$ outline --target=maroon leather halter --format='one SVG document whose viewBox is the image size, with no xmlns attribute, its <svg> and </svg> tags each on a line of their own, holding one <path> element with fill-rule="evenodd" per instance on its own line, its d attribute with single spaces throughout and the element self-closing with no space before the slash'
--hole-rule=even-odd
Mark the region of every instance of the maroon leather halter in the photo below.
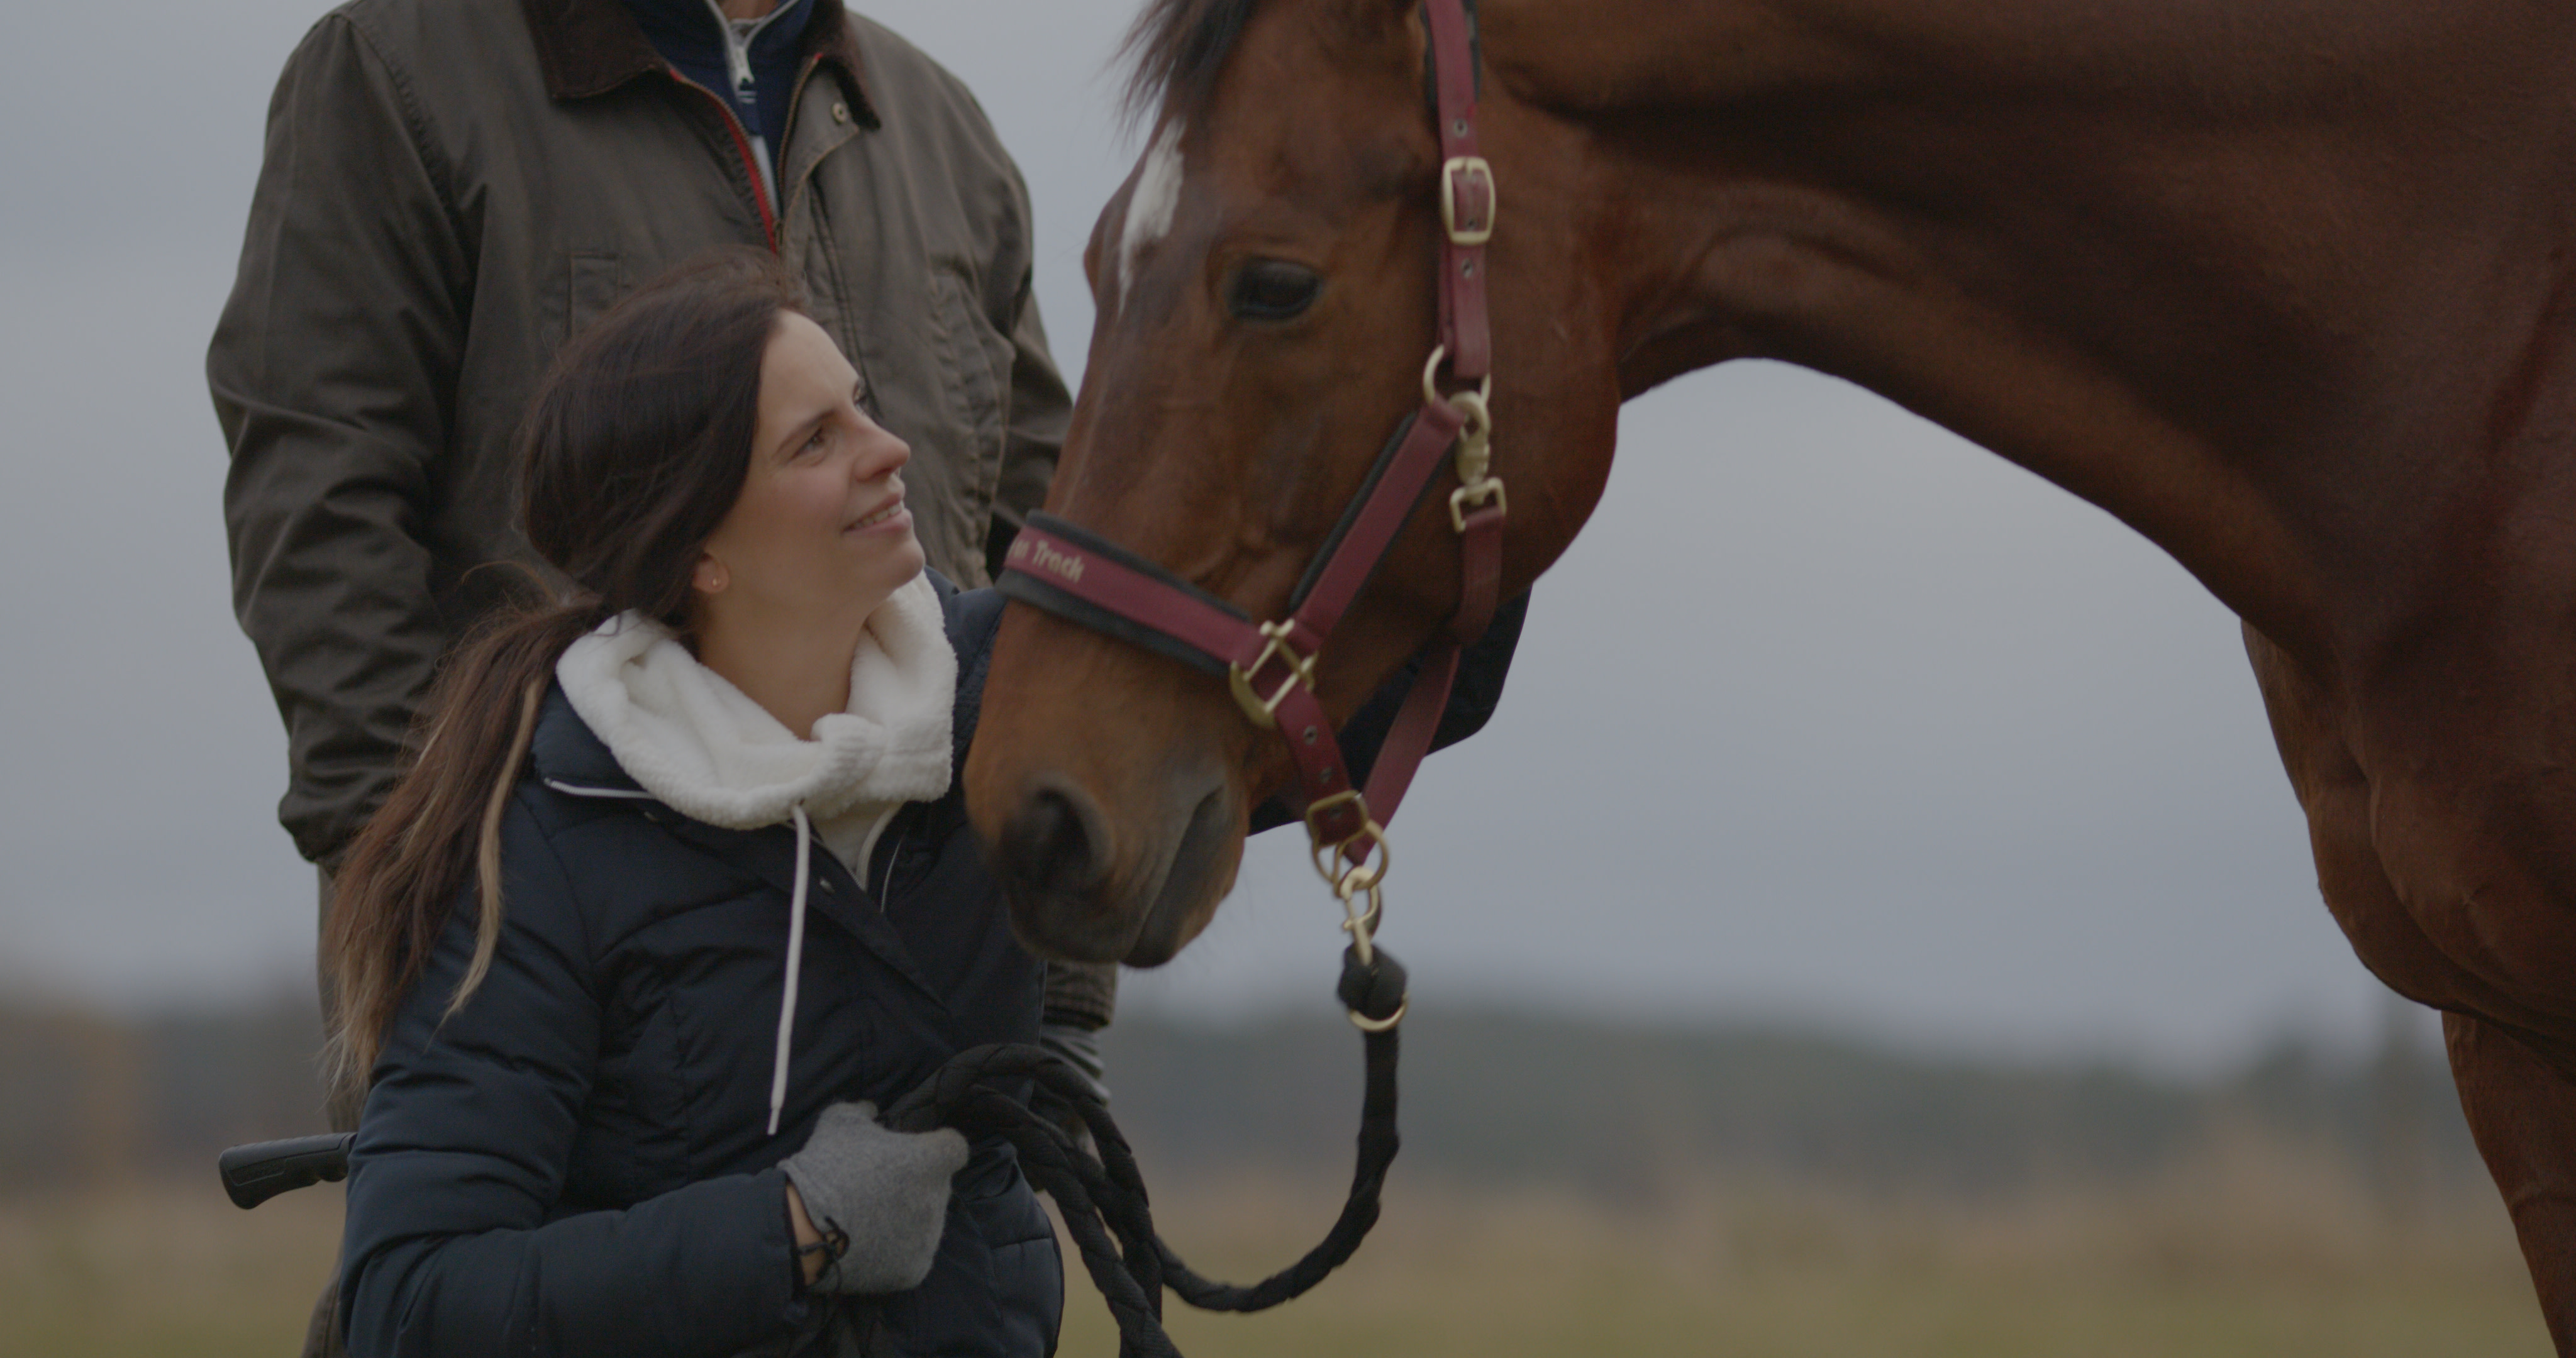
<svg viewBox="0 0 2576 1358">
<path fill-rule="evenodd" d="M 1490 470 L 1492 352 L 1486 289 L 1486 249 L 1498 207 L 1492 170 L 1477 152 L 1474 35 L 1466 0 L 1423 0 L 1430 71 L 1444 161 L 1438 184 L 1443 227 L 1437 345 L 1424 368 L 1423 403 L 1399 428 L 1298 590 L 1286 619 L 1265 624 L 1161 567 L 1053 515 L 1035 514 L 1010 547 L 1000 589 L 1008 596 L 1208 672 L 1225 674 L 1249 720 L 1281 732 L 1294 761 L 1316 865 L 1342 898 L 1362 961 L 1369 959 L 1388 857 L 1385 830 L 1431 742 L 1456 676 L 1462 648 L 1483 633 L 1499 602 L 1505 490 Z M 1460 538 L 1464 581 L 1459 605 L 1394 720 L 1365 789 L 1352 788 L 1335 733 L 1316 694 L 1315 661 L 1447 462 L 1459 480 L 1448 501 L 1448 519 Z M 1456 389 L 1442 390 L 1443 368 Z"/>
</svg>

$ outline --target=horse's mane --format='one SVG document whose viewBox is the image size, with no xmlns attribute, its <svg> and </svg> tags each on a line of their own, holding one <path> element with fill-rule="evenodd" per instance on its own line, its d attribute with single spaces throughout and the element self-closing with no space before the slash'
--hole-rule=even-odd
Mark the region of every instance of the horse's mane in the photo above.
<svg viewBox="0 0 2576 1358">
<path fill-rule="evenodd" d="M 1121 59 L 1130 66 L 1123 100 L 1130 118 L 1149 119 L 1162 109 L 1196 110 L 1210 97 L 1218 72 L 1262 0 L 1148 0 L 1121 47 Z"/>
</svg>

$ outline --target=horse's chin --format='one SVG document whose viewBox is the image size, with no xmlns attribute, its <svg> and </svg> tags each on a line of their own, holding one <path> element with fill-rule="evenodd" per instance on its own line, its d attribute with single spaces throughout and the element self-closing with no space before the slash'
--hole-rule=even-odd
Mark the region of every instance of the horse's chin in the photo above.
<svg viewBox="0 0 2576 1358">
<path fill-rule="evenodd" d="M 1220 786 L 1200 797 L 1168 850 L 1130 874 L 1112 874 L 1085 890 L 1047 889 L 1008 872 L 1001 875 L 1015 933 L 1029 949 L 1041 956 L 1089 962 L 1120 962 L 1136 968 L 1156 967 L 1170 960 L 1203 930 L 1231 885 L 1242 849 L 1242 818 L 1230 789 Z"/>
<path fill-rule="evenodd" d="M 1203 929 L 1212 911 L 1204 908 L 1191 913 L 1169 907 L 1159 899 L 1146 913 L 1128 951 L 1119 960 L 1129 967 L 1142 968 L 1157 967 L 1169 961 Z"/>
<path fill-rule="evenodd" d="M 1203 799 L 1195 808 L 1170 859 L 1160 888 L 1153 896 L 1124 960 L 1131 967 L 1155 967 L 1167 962 L 1204 929 L 1231 884 L 1243 845 L 1241 817 L 1233 812 L 1231 796 L 1222 790 Z"/>
</svg>

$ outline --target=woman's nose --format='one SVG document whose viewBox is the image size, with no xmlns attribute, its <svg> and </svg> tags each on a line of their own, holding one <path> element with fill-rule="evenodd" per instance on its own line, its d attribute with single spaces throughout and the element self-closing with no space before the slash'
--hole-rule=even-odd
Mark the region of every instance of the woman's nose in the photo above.
<svg viewBox="0 0 2576 1358">
<path fill-rule="evenodd" d="M 872 426 L 859 455 L 852 463 L 854 478 L 863 481 L 877 480 L 899 471 L 908 463 L 912 451 L 906 442 L 880 426 Z"/>
</svg>

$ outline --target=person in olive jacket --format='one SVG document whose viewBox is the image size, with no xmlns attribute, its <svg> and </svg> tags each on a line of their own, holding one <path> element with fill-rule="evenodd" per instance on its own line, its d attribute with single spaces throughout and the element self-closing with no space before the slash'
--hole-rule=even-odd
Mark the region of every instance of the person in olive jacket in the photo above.
<svg viewBox="0 0 2576 1358">
<path fill-rule="evenodd" d="M 1064 1285 L 1055 1239 L 1006 1141 L 888 1131 L 873 1116 L 966 1047 L 1037 1038 L 1043 990 L 968 827 L 954 773 L 974 729 L 1000 598 L 926 573 L 909 514 L 906 446 L 865 413 L 865 387 L 769 255 L 721 252 L 642 290 L 567 348 L 531 408 L 522 495 L 529 538 L 570 584 L 553 604 L 512 613 L 462 648 L 431 698 L 427 747 L 352 849 L 325 938 L 339 973 L 333 1053 L 369 1083 L 349 1178 L 340 1297 L 347 1351 L 368 1355 L 611 1354 L 1039 1355 L 1053 1351 Z M 1469 735 L 1492 711 L 1519 627 L 1517 602 L 1470 656 L 1441 741 Z M 1353 753 L 1373 754 L 1409 679 L 1399 675 L 1349 726 Z"/>
<path fill-rule="evenodd" d="M 307 860 L 334 864 L 397 776 L 409 726 L 440 659 L 501 597 L 499 562 L 541 564 L 513 520 L 511 438 L 549 356 L 626 291 L 711 245 L 766 248 L 801 281 L 812 317 L 867 379 L 870 415 L 913 447 L 910 506 L 930 565 L 967 586 L 982 584 L 1023 516 L 1042 502 L 1070 412 L 1033 296 L 1031 204 L 1017 169 L 967 88 L 900 37 L 829 0 L 349 0 L 315 23 L 277 82 L 236 280 L 207 353 L 208 383 L 232 459 L 224 499 L 237 617 L 260 655 L 289 734 L 290 783 L 279 816 Z"/>
</svg>

